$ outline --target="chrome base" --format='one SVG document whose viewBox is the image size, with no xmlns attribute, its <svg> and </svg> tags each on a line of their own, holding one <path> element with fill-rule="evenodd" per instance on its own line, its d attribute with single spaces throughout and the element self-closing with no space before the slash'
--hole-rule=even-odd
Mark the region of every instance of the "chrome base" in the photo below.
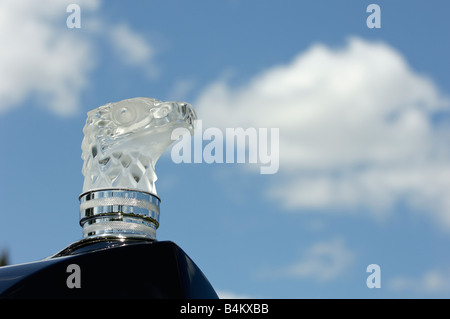
<svg viewBox="0 0 450 319">
<path fill-rule="evenodd" d="M 80 224 L 83 229 L 83 238 L 102 237 L 135 238 L 142 238 L 156 240 L 156 230 L 159 226 L 160 202 L 160 198 L 155 195 L 136 190 L 122 189 L 101 189 L 87 192 L 80 195 Z"/>
</svg>

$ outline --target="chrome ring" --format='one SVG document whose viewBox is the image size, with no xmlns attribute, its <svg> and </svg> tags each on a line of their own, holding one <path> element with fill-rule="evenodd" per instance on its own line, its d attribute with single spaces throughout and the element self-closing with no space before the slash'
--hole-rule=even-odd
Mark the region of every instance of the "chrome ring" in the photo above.
<svg viewBox="0 0 450 319">
<path fill-rule="evenodd" d="M 161 199 L 157 195 L 139 190 L 128 189 L 122 188 L 115 189 L 96 189 L 85 192 L 78 196 L 81 202 L 97 198 L 114 197 L 130 198 L 134 198 L 152 202 L 159 206 Z"/>
<path fill-rule="evenodd" d="M 83 229 L 83 234 L 84 238 L 91 237 L 112 235 L 116 236 L 119 235 L 125 237 L 141 237 L 156 239 L 156 230 L 159 226 L 160 202 L 160 198 L 152 194 L 135 190 L 125 189 L 102 189 L 100 190 L 94 190 L 81 194 L 79 198 L 80 202 L 80 225 Z"/>
</svg>

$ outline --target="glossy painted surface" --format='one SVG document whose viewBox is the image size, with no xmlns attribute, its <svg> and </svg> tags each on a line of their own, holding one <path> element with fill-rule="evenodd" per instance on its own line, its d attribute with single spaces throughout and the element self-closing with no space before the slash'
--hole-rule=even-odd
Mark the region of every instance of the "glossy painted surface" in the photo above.
<svg viewBox="0 0 450 319">
<path fill-rule="evenodd" d="M 217 295 L 210 283 L 198 267 L 178 245 L 169 241 L 158 242 L 154 241 L 105 239 L 101 240 L 80 242 L 70 246 L 52 257 L 39 261 L 25 264 L 0 267 L 0 298 L 56 299 L 89 298 L 101 299 L 106 298 L 172 299 L 218 299 Z M 74 267 L 78 268 L 77 279 L 79 287 L 70 287 L 75 274 Z"/>
</svg>

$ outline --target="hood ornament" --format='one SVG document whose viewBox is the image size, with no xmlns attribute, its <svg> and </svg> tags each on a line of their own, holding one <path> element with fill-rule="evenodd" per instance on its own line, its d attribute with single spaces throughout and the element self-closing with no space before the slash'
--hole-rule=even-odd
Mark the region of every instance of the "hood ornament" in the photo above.
<svg viewBox="0 0 450 319">
<path fill-rule="evenodd" d="M 156 180 L 155 165 L 162 153 L 174 142 L 171 138 L 172 130 L 182 127 L 187 128 L 193 135 L 196 113 L 190 104 L 183 102 L 165 102 L 150 98 L 139 97 L 106 104 L 88 112 L 88 117 L 83 131 L 84 137 L 82 144 L 83 173 L 84 177 L 83 192 L 80 196 L 80 224 L 83 230 L 83 238 L 101 237 L 140 238 L 156 240 L 156 230 L 159 225 L 160 199 L 157 195 L 155 184 Z"/>
</svg>

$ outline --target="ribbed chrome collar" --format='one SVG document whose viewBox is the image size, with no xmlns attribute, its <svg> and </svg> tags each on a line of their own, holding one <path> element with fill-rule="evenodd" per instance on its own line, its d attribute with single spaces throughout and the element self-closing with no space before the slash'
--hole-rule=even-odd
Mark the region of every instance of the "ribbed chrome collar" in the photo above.
<svg viewBox="0 0 450 319">
<path fill-rule="evenodd" d="M 103 189 L 86 192 L 80 195 L 80 224 L 83 230 L 83 238 L 104 237 L 108 237 L 115 236 L 121 238 L 142 238 L 156 240 L 156 230 L 159 226 L 160 202 L 160 198 L 153 194 L 135 190 L 123 189 Z"/>
</svg>

